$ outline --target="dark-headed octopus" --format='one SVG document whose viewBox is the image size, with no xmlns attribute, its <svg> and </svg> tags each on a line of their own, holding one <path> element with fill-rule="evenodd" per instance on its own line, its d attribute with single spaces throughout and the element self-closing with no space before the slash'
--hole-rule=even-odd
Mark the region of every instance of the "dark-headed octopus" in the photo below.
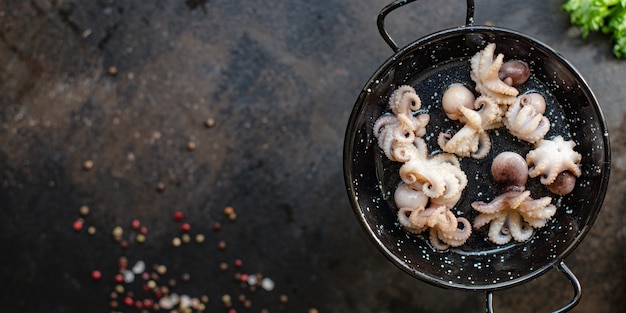
<svg viewBox="0 0 626 313">
<path fill-rule="evenodd" d="M 525 190 L 528 174 L 528 167 L 522 156 L 512 152 L 504 152 L 494 158 L 491 169 L 492 175 L 495 181 L 505 186 L 505 192 L 488 203 L 480 201 L 473 202 L 472 207 L 480 213 L 473 222 L 473 226 L 477 229 L 489 224 L 488 239 L 494 243 L 500 245 L 508 243 L 513 239 L 519 242 L 525 241 L 531 237 L 535 228 L 540 228 L 546 225 L 547 221 L 556 213 L 556 207 L 551 204 L 551 197 L 545 197 L 538 199 L 532 199 L 530 190 Z"/>
</svg>

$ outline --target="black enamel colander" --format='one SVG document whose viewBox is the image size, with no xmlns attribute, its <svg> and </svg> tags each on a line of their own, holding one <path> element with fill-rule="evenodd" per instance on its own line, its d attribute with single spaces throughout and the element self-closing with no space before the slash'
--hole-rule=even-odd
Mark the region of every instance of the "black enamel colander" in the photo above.
<svg viewBox="0 0 626 313">
<path fill-rule="evenodd" d="M 376 246 L 394 264 L 414 277 L 440 287 L 486 292 L 487 311 L 492 312 L 492 295 L 493 291 L 521 284 L 556 268 L 570 280 L 575 291 L 573 299 L 555 312 L 566 312 L 577 304 L 581 295 L 580 283 L 563 261 L 577 246 L 588 232 L 601 208 L 609 181 L 610 161 L 609 136 L 603 115 L 595 97 L 578 71 L 556 51 L 539 41 L 519 32 L 497 27 L 473 25 L 474 5 L 473 0 L 467 0 L 466 25 L 437 32 L 419 39 L 402 48 L 397 46 L 385 29 L 385 17 L 392 11 L 415 0 L 393 1 L 381 10 L 378 19 L 378 28 L 383 38 L 395 53 L 378 68 L 362 89 L 350 116 L 344 143 L 344 173 L 347 190 L 356 217 Z M 547 108 L 545 113 L 551 121 L 551 128 L 545 138 L 561 135 L 577 143 L 575 150 L 582 155 L 581 174 L 572 193 L 562 196 L 551 195 L 558 210 L 545 227 L 539 228 L 527 241 L 496 245 L 487 240 L 485 231 L 475 230 L 464 245 L 441 251 L 432 247 L 427 236 L 409 234 L 398 223 L 395 204 L 392 198 L 393 192 L 400 182 L 398 175 L 399 163 L 388 160 L 378 146 L 373 133 L 373 125 L 377 118 L 389 111 L 388 102 L 391 93 L 401 85 L 411 85 L 423 101 L 421 110 L 431 115 L 425 139 L 431 152 L 437 150 L 436 136 L 450 125 L 441 108 L 441 96 L 449 85 L 460 82 L 471 85 L 469 59 L 489 43 L 496 43 L 496 53 L 503 53 L 507 59 L 519 59 L 530 65 L 531 78 L 518 88 L 521 94 L 528 90 L 539 90 L 546 98 Z M 488 156 L 480 160 L 461 158 L 461 168 L 470 180 L 454 210 L 471 219 L 479 213 L 473 212 L 470 204 L 478 199 L 473 196 L 480 192 L 482 200 L 493 198 L 503 192 L 485 173 L 490 173 L 491 160 L 502 151 L 512 151 L 524 156 L 534 146 L 514 139 L 506 130 L 491 132 L 492 147 Z M 543 186 L 529 181 L 528 188 L 535 198 L 550 194 Z"/>
</svg>

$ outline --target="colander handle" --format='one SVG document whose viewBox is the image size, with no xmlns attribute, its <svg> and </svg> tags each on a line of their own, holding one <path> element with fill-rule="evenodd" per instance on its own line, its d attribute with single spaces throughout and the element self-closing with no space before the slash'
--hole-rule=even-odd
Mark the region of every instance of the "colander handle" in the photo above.
<svg viewBox="0 0 626 313">
<path fill-rule="evenodd" d="M 569 268 L 565 264 L 562 260 L 557 266 L 558 270 L 562 272 L 570 281 L 574 289 L 574 295 L 572 299 L 569 303 L 558 309 L 552 312 L 555 313 L 562 313 L 568 311 L 578 304 L 580 300 L 581 296 L 581 287 L 580 283 L 577 278 Z M 493 291 L 488 291 L 486 295 L 486 313 L 493 313 Z"/>
<path fill-rule="evenodd" d="M 394 52 L 398 52 L 399 48 L 395 42 L 390 36 L 385 28 L 385 18 L 389 13 L 398 8 L 406 4 L 416 1 L 417 0 L 396 0 L 385 7 L 380 11 L 377 20 L 377 25 L 380 33 L 383 38 L 387 44 L 391 47 Z M 466 26 L 472 25 L 474 21 L 474 0 L 467 0 L 466 15 Z"/>
</svg>

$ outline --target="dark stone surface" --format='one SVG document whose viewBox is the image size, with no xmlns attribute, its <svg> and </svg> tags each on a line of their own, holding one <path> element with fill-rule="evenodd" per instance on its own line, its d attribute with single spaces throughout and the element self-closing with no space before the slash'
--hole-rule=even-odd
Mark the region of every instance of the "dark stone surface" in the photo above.
<svg viewBox="0 0 626 313">
<path fill-rule="evenodd" d="M 483 312 L 485 294 L 442 289 L 414 280 L 387 261 L 367 239 L 354 217 L 344 189 L 342 169 L 342 143 L 348 116 L 362 85 L 392 52 L 379 36 L 374 20 L 385 1 L 227 1 L 223 0 L 131 1 L 101 0 L 97 1 L 5 0 L 0 3 L 0 249 L 0 312 L 108 312 L 119 257 L 126 256 L 131 265 L 140 260 L 169 267 L 159 285 L 173 277 L 179 282 L 171 291 L 196 297 L 209 295 L 209 311 L 224 311 L 221 295 L 231 294 L 236 310 L 247 312 L 236 299 L 242 293 L 253 302 L 250 311 L 303 312 L 314 307 L 323 312 Z M 626 306 L 626 218 L 624 206 L 626 187 L 626 63 L 611 56 L 609 38 L 598 34 L 584 40 L 559 9 L 562 1 L 527 1 L 509 2 L 477 0 L 476 24 L 490 23 L 524 32 L 555 48 L 579 69 L 595 93 L 606 115 L 613 144 L 612 178 L 604 207 L 585 241 L 565 260 L 582 284 L 583 298 L 573 312 L 615 312 Z M 389 16 L 388 27 L 401 46 L 430 32 L 462 24 L 464 17 L 463 1 L 418 1 Z M 530 283 L 495 293 L 496 312 L 537 312 L 553 310 L 568 301 L 572 293 L 570 285 L 555 269 Z M 111 231 L 118 224 L 125 229 L 125 238 L 133 240 L 130 220 L 139 219 L 149 230 L 145 244 L 134 243 L 126 250 L 112 240 Z M 180 235 L 179 224 L 171 217 L 176 210 L 184 211 L 193 235 L 204 233 L 206 241 L 173 247 L 171 239 Z M 261 273 L 276 282 L 275 290 L 252 292 L 233 279 L 235 273 Z M 91 209 L 81 233 L 71 230 L 83 204 Z M 138 281 L 124 286 L 138 298 L 151 297 Z M 238 219 L 231 223 L 221 212 L 226 205 L 234 206 Z M 103 271 L 103 280 L 94 281 L 89 277 L 94 269 Z M 93 160 L 94 168 L 88 172 L 82 167 L 85 160 Z M 236 258 L 245 262 L 240 270 L 231 266 Z M 205 128 L 205 119 L 214 117 L 215 127 Z M 228 242 L 225 252 L 216 248 L 219 240 Z M 232 264 L 225 273 L 219 270 L 219 262 Z M 224 225 L 219 233 L 211 229 L 217 220 Z M 156 191 L 158 182 L 166 183 L 163 194 Z M 195 151 L 187 150 L 188 141 L 196 142 Z M 86 234 L 88 225 L 97 228 L 94 235 Z M 188 283 L 180 281 L 184 273 L 192 275 Z M 120 305 L 120 312 L 140 311 Z M 117 75 L 108 74 L 111 66 L 117 67 Z M 288 296 L 289 302 L 280 302 L 280 295 Z"/>
</svg>

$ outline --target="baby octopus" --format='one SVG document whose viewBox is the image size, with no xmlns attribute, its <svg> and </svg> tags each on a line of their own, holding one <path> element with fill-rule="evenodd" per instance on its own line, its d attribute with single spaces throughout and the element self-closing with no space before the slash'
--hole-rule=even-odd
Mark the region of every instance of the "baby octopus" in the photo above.
<svg viewBox="0 0 626 313">
<path fill-rule="evenodd" d="M 505 185 L 505 192 L 488 203 L 480 201 L 472 202 L 472 207 L 480 213 L 474 220 L 473 227 L 477 229 L 489 223 L 488 239 L 494 243 L 500 245 L 508 243 L 513 239 L 519 242 L 529 239 L 533 233 L 533 228 L 540 228 L 546 225 L 548 219 L 556 213 L 556 207 L 551 204 L 551 197 L 545 197 L 538 199 L 532 199 L 530 191 L 524 189 L 528 178 L 528 168 L 525 160 L 518 154 L 511 152 L 503 152 L 494 159 L 491 168 L 492 175 L 495 181 Z"/>
<path fill-rule="evenodd" d="M 547 117 L 543 115 L 546 109 L 546 103 L 544 98 L 541 94 L 535 93 L 527 93 L 518 97 L 514 103 L 508 109 L 505 115 L 504 124 L 511 134 L 522 140 L 533 143 L 544 138 L 545 134 L 550 130 L 550 123 Z"/>
<path fill-rule="evenodd" d="M 530 151 L 526 156 L 526 161 L 530 167 L 529 176 L 534 177 L 541 176 L 540 182 L 548 187 L 549 190 L 556 194 L 563 195 L 571 192 L 575 185 L 575 177 L 579 177 L 581 174 L 580 164 L 582 157 L 579 153 L 573 150 L 576 145 L 573 140 L 565 141 L 563 137 L 559 135 L 551 140 L 542 140 L 536 143 L 535 149 Z"/>
<path fill-rule="evenodd" d="M 501 111 L 498 105 L 490 98 L 485 96 L 481 96 L 475 99 L 471 91 L 462 85 L 458 84 L 453 84 L 445 92 L 442 99 L 442 106 L 447 117 L 453 120 L 458 120 L 465 124 L 456 134 L 452 135 L 448 133 L 440 133 L 438 139 L 438 143 L 442 150 L 446 152 L 453 153 L 461 157 L 465 157 L 470 156 L 477 159 L 484 158 L 490 150 L 491 146 L 491 141 L 489 135 L 486 130 L 497 128 L 501 122 Z"/>
<path fill-rule="evenodd" d="M 378 144 L 388 158 L 393 161 L 398 161 L 393 156 L 393 150 L 396 146 L 404 144 L 412 144 L 415 138 L 425 135 L 425 127 L 429 122 L 430 118 L 428 114 L 418 114 L 416 117 L 413 113 L 421 108 L 421 100 L 412 86 L 404 85 L 394 91 L 391 96 L 389 102 L 389 106 L 392 112 L 383 115 L 377 119 L 374 125 L 374 135 L 378 140 Z"/>
<path fill-rule="evenodd" d="M 506 106 L 514 103 L 519 91 L 506 82 L 513 84 L 513 81 L 506 80 L 508 82 L 501 80 L 500 75 L 505 77 L 511 73 L 502 74 L 501 69 L 503 63 L 504 55 L 499 53 L 494 60 L 494 52 L 496 47 L 495 43 L 490 43 L 485 48 L 474 55 L 470 60 L 471 69 L 470 76 L 472 80 L 476 83 L 475 90 L 481 94 L 492 98 L 497 104 Z"/>
<path fill-rule="evenodd" d="M 433 156 L 428 156 L 427 146 L 423 138 L 416 138 L 414 145 L 404 145 L 397 150 L 398 155 L 396 157 L 406 161 L 400 169 L 400 175 L 402 182 L 394 193 L 394 198 L 398 211 L 398 221 L 409 232 L 418 234 L 430 228 L 430 242 L 437 249 L 444 250 L 451 246 L 461 246 L 471 234 L 471 225 L 468 220 L 462 217 L 456 217 L 450 210 L 459 200 L 463 190 L 467 184 L 467 178 L 461 169 L 457 158 L 453 154 L 443 153 Z M 458 227 L 459 223 L 463 225 L 462 229 Z"/>
</svg>

